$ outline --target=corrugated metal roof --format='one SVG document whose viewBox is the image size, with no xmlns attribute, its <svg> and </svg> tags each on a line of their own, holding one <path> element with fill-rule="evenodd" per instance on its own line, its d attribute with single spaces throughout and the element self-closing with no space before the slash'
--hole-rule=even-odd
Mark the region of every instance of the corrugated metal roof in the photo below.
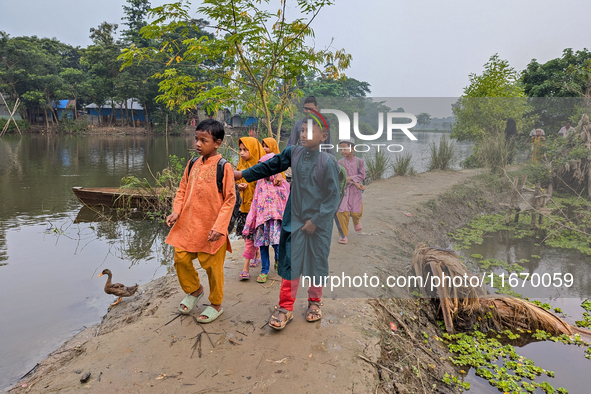
<svg viewBox="0 0 591 394">
<path fill-rule="evenodd" d="M 121 103 L 116 102 L 112 100 L 107 100 L 107 102 L 100 108 L 107 109 L 113 108 L 118 109 L 125 108 L 125 101 L 122 106 Z M 144 110 L 143 106 L 134 99 L 127 99 L 127 108 L 135 110 Z M 90 109 L 94 109 L 98 108 L 98 105 L 94 103 L 85 106 L 85 108 Z"/>
</svg>

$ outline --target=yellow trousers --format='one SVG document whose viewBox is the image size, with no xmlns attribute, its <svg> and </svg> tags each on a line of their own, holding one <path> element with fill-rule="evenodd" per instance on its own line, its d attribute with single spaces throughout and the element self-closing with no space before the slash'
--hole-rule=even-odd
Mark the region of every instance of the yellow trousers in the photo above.
<svg viewBox="0 0 591 394">
<path fill-rule="evenodd" d="M 210 290 L 209 299 L 210 303 L 216 305 L 222 304 L 223 298 L 224 275 L 223 268 L 226 251 L 226 243 L 224 243 L 214 255 L 200 252 L 196 253 L 188 252 L 175 247 L 174 263 L 180 285 L 185 293 L 189 294 L 198 290 L 201 285 L 199 275 L 193 264 L 193 260 L 197 258 L 201 266 L 206 272 L 208 277 Z"/>
<path fill-rule="evenodd" d="M 348 236 L 349 232 L 349 222 L 351 217 L 354 225 L 358 224 L 362 218 L 363 210 L 363 204 L 360 213 L 346 212 L 337 212 L 337 218 L 341 226 L 344 236 Z"/>
</svg>

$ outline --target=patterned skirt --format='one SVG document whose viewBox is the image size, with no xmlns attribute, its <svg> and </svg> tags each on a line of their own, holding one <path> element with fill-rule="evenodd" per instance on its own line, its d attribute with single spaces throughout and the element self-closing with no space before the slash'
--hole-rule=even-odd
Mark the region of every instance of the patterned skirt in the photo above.
<svg viewBox="0 0 591 394">
<path fill-rule="evenodd" d="M 281 220 L 272 219 L 257 227 L 253 238 L 255 247 L 265 246 L 278 245 L 280 240 L 281 224 Z"/>
</svg>

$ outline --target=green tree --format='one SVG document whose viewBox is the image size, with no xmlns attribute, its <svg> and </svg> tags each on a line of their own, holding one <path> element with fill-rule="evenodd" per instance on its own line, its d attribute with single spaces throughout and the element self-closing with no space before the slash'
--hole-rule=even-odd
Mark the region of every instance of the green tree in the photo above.
<svg viewBox="0 0 591 394">
<path fill-rule="evenodd" d="M 427 113 L 424 112 L 417 115 L 417 125 L 421 126 L 424 128 L 429 126 L 431 122 L 431 115 Z"/>
<path fill-rule="evenodd" d="M 522 75 L 522 80 L 526 95 L 531 96 L 530 101 L 535 113 L 539 114 L 539 119 L 544 128 L 551 130 L 557 130 L 564 125 L 565 120 L 571 119 L 576 125 L 583 111 L 587 113 L 591 105 L 591 52 L 586 49 L 576 52 L 569 48 L 564 50 L 562 56 L 540 65 L 535 58 L 529 63 Z"/>
<path fill-rule="evenodd" d="M 189 6 L 179 2 L 152 9 L 151 14 L 156 20 L 141 30 L 145 39 L 155 40 L 174 32 L 180 33 L 180 39 L 162 39 L 157 48 L 141 48 L 132 45 L 124 51 L 122 58 L 126 66 L 145 59 L 164 62 L 167 70 L 155 76 L 161 79 L 159 100 L 168 107 L 186 111 L 205 105 L 216 109 L 223 105 L 239 105 L 252 114 L 263 118 L 269 135 L 273 135 L 272 124 L 276 119 L 278 140 L 284 114 L 292 112 L 292 98 L 302 95 L 297 86 L 298 77 L 323 71 L 329 79 L 341 78 L 341 72 L 349 66 L 351 57 L 342 50 L 332 51 L 328 49 L 317 50 L 306 43 L 315 34 L 310 26 L 323 7 L 334 3 L 330 0 L 298 0 L 295 9 L 290 9 L 289 13 L 302 16 L 289 21 L 286 13 L 287 1 L 281 1 L 276 14 L 267 10 L 273 6 L 270 0 L 207 0 L 196 10 L 208 19 L 212 25 L 201 23 L 195 26 L 189 12 Z M 191 39 L 190 34 L 193 29 L 210 29 L 217 34 L 215 39 L 205 35 Z M 203 71 L 207 78 L 189 73 L 190 69 Z"/>
<path fill-rule="evenodd" d="M 90 34 L 93 44 L 84 49 L 81 56 L 80 63 L 87 73 L 88 77 L 87 81 L 89 86 L 87 93 L 90 100 L 98 106 L 99 121 L 102 125 L 102 116 L 101 107 L 110 99 L 114 99 L 116 95 L 116 82 L 121 64 L 117 58 L 120 53 L 120 44 L 113 38 L 119 25 L 103 22 L 99 27 L 90 29 Z"/>
<path fill-rule="evenodd" d="M 500 59 L 498 54 L 494 54 L 484 66 L 484 72 L 480 75 L 470 74 L 470 84 L 464 89 L 464 93 L 453 107 L 453 112 L 456 118 L 452 132 L 452 139 L 477 141 L 485 136 L 503 132 L 508 118 L 512 118 L 517 122 L 518 130 L 522 130 L 531 121 L 526 115 L 530 108 L 528 104 L 524 89 L 520 81 L 520 74 L 509 65 L 508 61 Z"/>
</svg>

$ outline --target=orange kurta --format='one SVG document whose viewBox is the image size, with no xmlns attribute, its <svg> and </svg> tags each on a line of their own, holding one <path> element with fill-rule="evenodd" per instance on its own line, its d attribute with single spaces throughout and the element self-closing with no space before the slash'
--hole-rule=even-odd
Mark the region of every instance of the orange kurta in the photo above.
<svg viewBox="0 0 591 394">
<path fill-rule="evenodd" d="M 227 240 L 227 251 L 232 252 L 227 230 L 236 200 L 233 167 L 227 163 L 224 168 L 223 189 L 225 200 L 218 191 L 216 181 L 217 162 L 223 157 L 219 154 L 203 162 L 202 156 L 194 163 L 188 180 L 187 177 L 188 165 L 185 171 L 173 204 L 173 212 L 179 214 L 179 218 L 172 228 L 166 240 L 168 244 L 188 252 L 202 252 L 214 255 Z M 208 242 L 208 236 L 211 229 L 224 235 L 215 242 Z"/>
</svg>

